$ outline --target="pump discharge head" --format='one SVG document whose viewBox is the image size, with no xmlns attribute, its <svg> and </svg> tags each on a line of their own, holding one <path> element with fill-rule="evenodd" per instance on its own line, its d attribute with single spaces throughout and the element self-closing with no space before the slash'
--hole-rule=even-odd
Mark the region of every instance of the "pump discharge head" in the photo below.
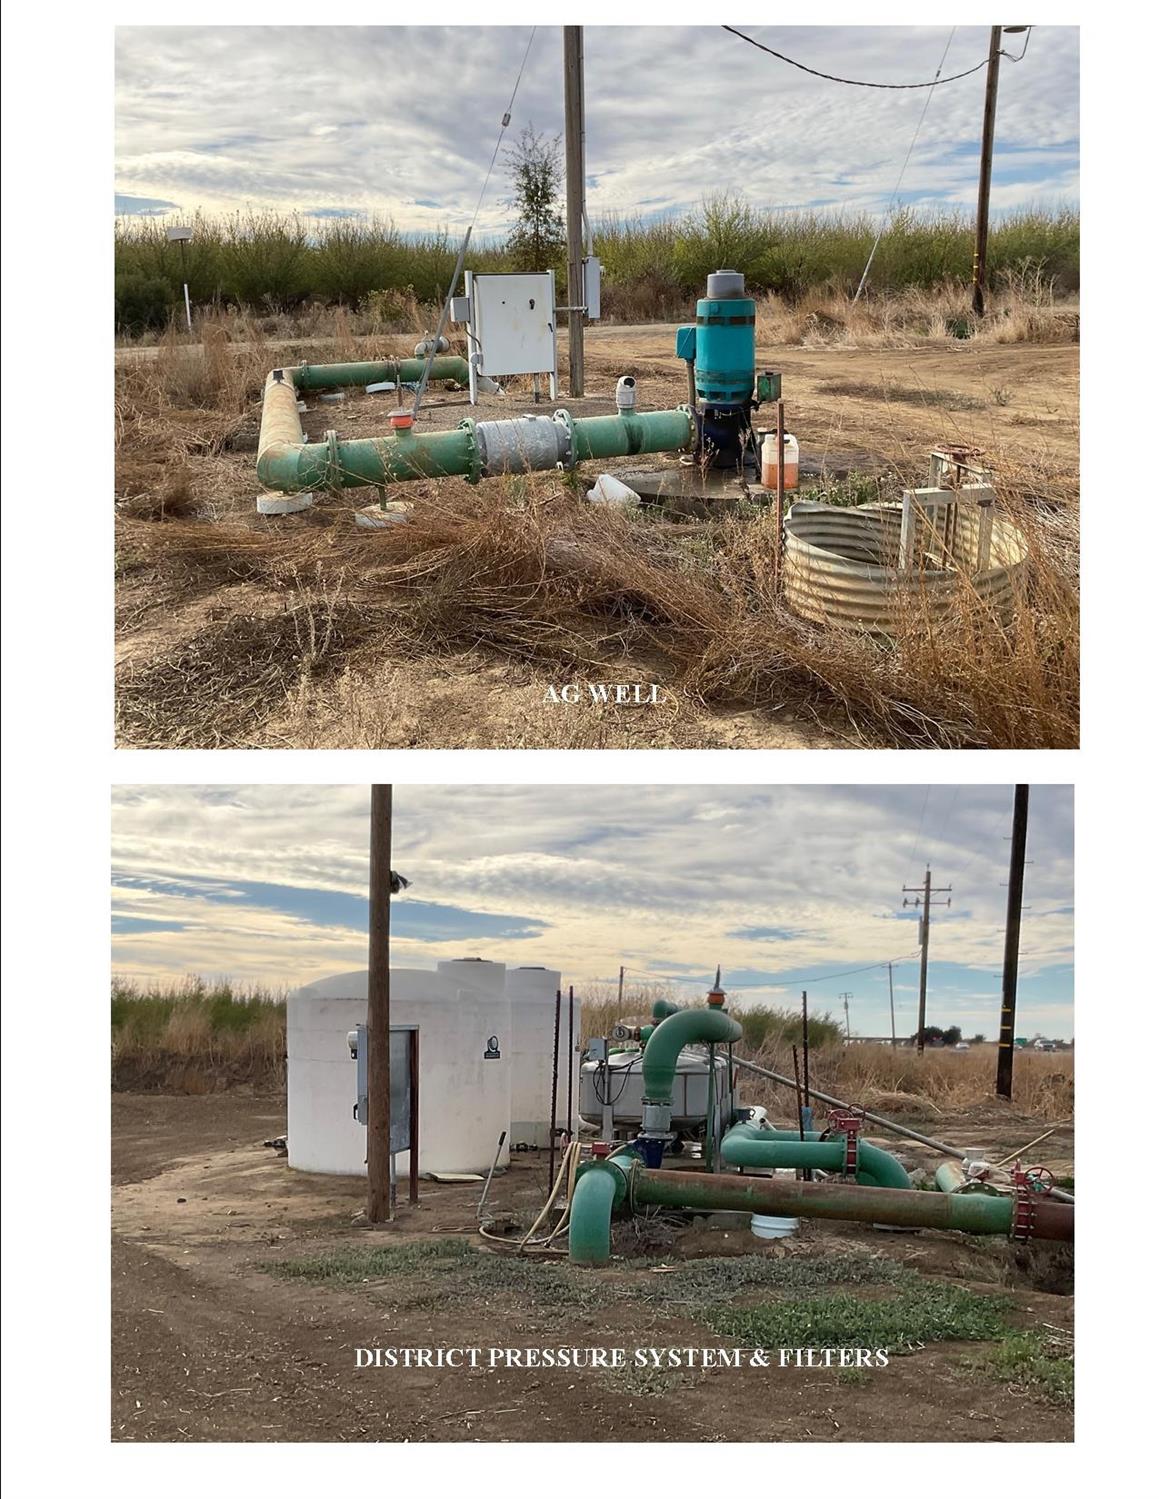
<svg viewBox="0 0 1159 1499">
<path fill-rule="evenodd" d="M 779 398 L 780 376 L 769 371 L 757 376 L 755 335 L 756 303 L 746 292 L 744 273 L 724 268 L 708 276 L 705 296 L 696 303 L 696 325 L 683 327 L 677 331 L 676 354 L 692 366 L 700 456 L 711 468 L 756 469 L 760 463 L 750 415 L 762 400 Z"/>
</svg>

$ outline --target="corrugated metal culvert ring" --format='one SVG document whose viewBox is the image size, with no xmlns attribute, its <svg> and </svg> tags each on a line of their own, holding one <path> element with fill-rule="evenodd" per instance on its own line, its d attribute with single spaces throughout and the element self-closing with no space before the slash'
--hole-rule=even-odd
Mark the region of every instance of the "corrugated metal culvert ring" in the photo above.
<svg viewBox="0 0 1159 1499">
<path fill-rule="evenodd" d="M 901 535 L 901 505 L 893 504 L 846 508 L 805 501 L 793 504 L 785 523 L 784 597 L 794 612 L 817 623 L 893 635 L 901 618 L 948 616 L 966 587 L 1004 622 L 1013 616 L 1017 595 L 1025 583 L 1029 549 L 1023 533 L 1001 516 L 993 516 L 990 540 L 990 567 L 976 573 L 980 525 L 978 506 L 958 504 L 948 567 L 927 553 L 922 564 L 904 571 L 897 565 Z"/>
</svg>

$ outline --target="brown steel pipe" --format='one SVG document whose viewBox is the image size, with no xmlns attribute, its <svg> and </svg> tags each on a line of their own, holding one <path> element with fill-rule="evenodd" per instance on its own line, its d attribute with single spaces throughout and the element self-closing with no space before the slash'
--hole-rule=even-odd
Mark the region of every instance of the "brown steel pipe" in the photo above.
<svg viewBox="0 0 1159 1499">
<path fill-rule="evenodd" d="M 631 1205 L 634 1210 L 651 1204 L 695 1211 L 734 1210 L 752 1213 L 825 1218 L 886 1224 L 903 1227 L 949 1229 L 972 1233 L 1010 1233 L 1013 1219 L 1013 1198 L 979 1193 L 950 1194 L 851 1185 L 835 1182 L 807 1183 L 784 1177 L 759 1177 L 636 1167 L 631 1174 Z M 1030 1224 L 1030 1238 L 1073 1240 L 1073 1207 L 1035 1196 Z"/>
</svg>

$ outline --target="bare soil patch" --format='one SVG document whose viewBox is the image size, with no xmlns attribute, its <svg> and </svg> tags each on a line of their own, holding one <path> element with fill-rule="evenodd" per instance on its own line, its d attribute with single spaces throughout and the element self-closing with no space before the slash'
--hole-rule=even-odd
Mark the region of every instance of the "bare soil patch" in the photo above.
<svg viewBox="0 0 1159 1499">
<path fill-rule="evenodd" d="M 686 1307 L 671 1303 L 659 1276 L 644 1261 L 622 1260 L 577 1282 L 591 1294 L 544 1297 L 534 1264 L 495 1291 L 464 1296 L 418 1268 L 382 1284 L 322 1284 L 270 1274 L 270 1261 L 354 1248 L 472 1239 L 478 1186 L 423 1183 L 423 1201 L 387 1230 L 371 1231 L 355 1221 L 365 1194 L 359 1181 L 296 1174 L 260 1142 L 280 1132 L 281 1099 L 229 1094 L 196 1099 L 116 1094 L 113 1109 L 113 1439 L 122 1441 L 303 1440 L 520 1441 L 609 1440 L 977 1441 L 1072 1440 L 1070 1413 L 970 1366 L 981 1345 L 938 1342 L 906 1353 L 859 1383 L 833 1370 L 789 1368 L 687 1371 L 661 1379 L 611 1371 L 355 1370 L 354 1349 L 360 1346 L 728 1346 Z M 851 1226 L 804 1227 L 798 1239 L 762 1250 L 771 1256 L 880 1255 L 933 1281 L 1009 1297 L 1015 1326 L 1070 1328 L 1070 1298 L 1037 1289 L 1011 1246 L 941 1234 L 880 1234 Z M 661 1252 L 665 1264 L 693 1263 L 699 1255 L 751 1254 L 757 1243 L 746 1230 L 681 1230 Z M 496 1183 L 496 1209 L 518 1214 L 539 1205 L 546 1181 L 547 1160 L 525 1156 Z M 621 1283 L 633 1290 L 628 1301 L 614 1295 Z M 577 1432 L 576 1404 L 586 1413 Z"/>
</svg>

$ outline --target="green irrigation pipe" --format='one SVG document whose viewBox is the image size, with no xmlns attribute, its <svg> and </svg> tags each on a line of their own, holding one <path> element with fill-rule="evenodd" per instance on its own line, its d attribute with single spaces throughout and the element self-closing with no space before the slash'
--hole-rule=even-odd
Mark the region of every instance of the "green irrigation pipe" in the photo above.
<svg viewBox="0 0 1159 1499">
<path fill-rule="evenodd" d="M 284 371 L 299 392 L 359 386 L 388 381 L 398 384 L 417 384 L 422 376 L 426 361 L 422 358 L 401 359 L 288 367 Z M 454 356 L 440 356 L 433 360 L 430 379 L 453 381 L 465 388 L 469 382 L 469 368 L 465 358 Z"/>
<path fill-rule="evenodd" d="M 258 479 L 267 492 L 290 494 L 366 486 L 380 487 L 413 479 L 461 476 L 473 483 L 486 476 L 573 468 L 580 461 L 691 449 L 697 435 L 690 408 L 651 412 L 625 411 L 613 416 L 574 418 L 567 413 L 478 422 L 467 418 L 453 430 L 415 433 L 408 412 L 394 414 L 390 436 L 340 441 L 331 431 L 322 442 L 306 442 L 298 411 L 299 391 L 369 383 L 377 379 L 421 374 L 422 360 L 390 362 L 289 367 L 272 371 L 265 385 L 257 463 Z M 442 357 L 433 361 L 432 378 L 466 379 L 466 361 Z"/>
<path fill-rule="evenodd" d="M 822 1139 L 818 1132 L 808 1132 L 803 1141 L 798 1133 L 762 1128 L 748 1123 L 740 1123 L 732 1127 L 725 1135 L 721 1150 L 722 1159 L 730 1165 L 752 1169 L 819 1169 L 832 1172 L 842 1172 L 846 1157 L 846 1143 L 843 1137 Z M 863 1185 L 907 1191 L 911 1186 L 908 1174 L 896 1157 L 860 1138 L 857 1142 L 856 1181 Z"/>
<path fill-rule="evenodd" d="M 742 1175 L 647 1169 L 636 1160 L 625 1166 L 623 1156 L 614 1163 L 596 1162 L 582 1171 L 574 1198 L 569 1251 L 575 1264 L 600 1265 L 610 1258 L 610 1219 L 617 1206 L 634 1211 L 651 1206 L 694 1212 L 728 1211 L 855 1221 L 904 1227 L 946 1229 L 975 1234 L 1012 1234 L 1015 1202 L 1010 1197 L 903 1190 L 832 1182 L 808 1183 L 784 1177 L 747 1177 Z M 1037 1240 L 1073 1241 L 1074 1207 L 1045 1197 L 1033 1198 L 1026 1235 Z M 622 1196 L 616 1180 L 626 1171 L 628 1180 Z M 578 1221 L 575 1212 L 575 1203 L 582 1205 Z"/>
</svg>

